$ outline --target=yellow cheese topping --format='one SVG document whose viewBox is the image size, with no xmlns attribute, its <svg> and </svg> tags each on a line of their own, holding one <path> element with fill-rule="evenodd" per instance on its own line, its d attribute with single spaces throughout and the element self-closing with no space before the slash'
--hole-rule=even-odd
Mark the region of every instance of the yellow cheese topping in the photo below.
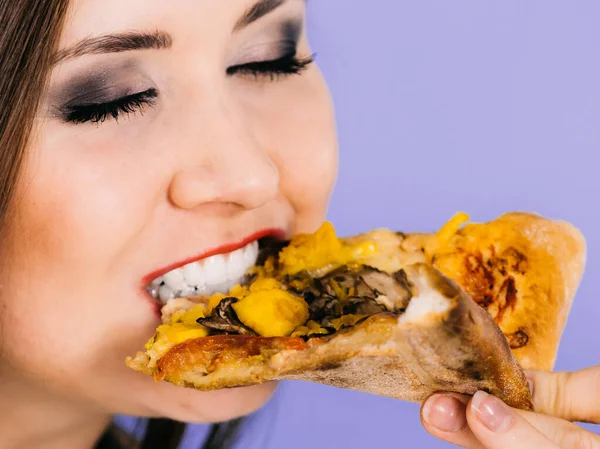
<svg viewBox="0 0 600 449">
<path fill-rule="evenodd" d="M 295 328 L 306 322 L 309 316 L 308 304 L 301 298 L 279 289 L 253 292 L 232 306 L 241 322 L 261 336 L 268 337 L 289 336 Z"/>
<path fill-rule="evenodd" d="M 452 217 L 437 233 L 438 239 L 442 241 L 447 241 L 458 232 L 458 231 L 464 224 L 470 220 L 470 216 L 465 213 L 459 212 Z"/>
<path fill-rule="evenodd" d="M 449 245 L 452 239 L 464 224 L 468 222 L 471 218 L 466 213 L 460 212 L 456 214 L 435 234 L 433 239 L 429 239 L 425 249 L 427 254 L 430 256 L 434 254 L 441 249 Z"/>
<path fill-rule="evenodd" d="M 376 252 L 375 245 L 369 241 L 353 245 L 347 244 L 337 237 L 333 226 L 330 222 L 326 222 L 313 234 L 299 234 L 292 238 L 290 244 L 280 252 L 279 261 L 282 267 L 283 274 L 296 274 L 302 271 L 317 271 L 328 267 L 345 265 L 351 262 L 358 262 L 362 259 Z"/>
<path fill-rule="evenodd" d="M 326 329 L 322 328 L 317 322 L 310 320 L 305 325 L 297 327 L 291 335 L 293 337 L 297 337 L 319 335 L 324 335 L 330 333 Z"/>
<path fill-rule="evenodd" d="M 196 320 L 205 316 L 205 306 L 199 305 L 185 312 L 180 312 L 173 314 L 169 323 L 160 325 L 157 329 L 155 335 L 146 343 L 145 348 L 154 358 L 159 358 L 170 349 L 174 346 L 185 341 L 208 336 L 210 331 L 205 327 L 197 323 Z"/>
<path fill-rule="evenodd" d="M 171 324 L 176 324 L 180 323 L 187 326 L 191 327 L 195 327 L 199 326 L 197 323 L 197 319 L 206 317 L 206 306 L 200 304 L 187 311 L 179 312 L 174 313 L 171 318 L 170 321 Z"/>
<path fill-rule="evenodd" d="M 160 325 L 157 329 L 155 337 L 146 344 L 146 350 L 153 346 L 155 349 L 159 346 L 164 345 L 170 347 L 191 339 L 193 339 L 208 336 L 209 333 L 207 328 L 199 325 L 195 328 L 177 322 L 176 324 Z"/>
</svg>

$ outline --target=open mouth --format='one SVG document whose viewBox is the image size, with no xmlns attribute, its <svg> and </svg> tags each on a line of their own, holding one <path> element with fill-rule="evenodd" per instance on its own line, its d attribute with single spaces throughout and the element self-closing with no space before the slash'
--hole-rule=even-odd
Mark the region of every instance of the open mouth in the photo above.
<svg viewBox="0 0 600 449">
<path fill-rule="evenodd" d="M 164 304 L 169 300 L 176 298 L 200 296 L 208 296 L 218 292 L 226 293 L 234 286 L 242 282 L 248 269 L 256 264 L 259 254 L 259 240 L 255 239 L 240 248 L 225 253 L 213 255 L 184 265 L 173 269 L 153 279 L 146 288 L 150 296 Z"/>
</svg>

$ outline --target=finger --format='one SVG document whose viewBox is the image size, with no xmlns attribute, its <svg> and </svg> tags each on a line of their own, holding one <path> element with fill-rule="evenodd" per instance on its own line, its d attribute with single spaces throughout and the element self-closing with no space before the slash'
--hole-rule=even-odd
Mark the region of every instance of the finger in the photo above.
<svg viewBox="0 0 600 449">
<path fill-rule="evenodd" d="M 559 449 L 559 447 L 534 427 L 521 415 L 497 398 L 482 391 L 478 391 L 473 397 L 467 407 L 467 422 L 474 435 L 486 449 L 503 449 L 507 448 L 516 449 Z"/>
<path fill-rule="evenodd" d="M 468 426 L 466 420 L 466 408 L 470 397 L 454 394 L 437 394 L 429 398 L 423 405 L 421 412 L 421 421 L 425 429 L 433 436 L 458 446 L 470 449 L 485 449 Z M 558 418 L 520 410 L 514 410 L 545 436 L 561 448 L 600 448 L 600 436 L 586 430 L 570 422 Z"/>
<path fill-rule="evenodd" d="M 424 428 L 433 436 L 448 442 L 454 445 L 469 449 L 485 449 L 476 438 L 467 424 L 466 415 L 466 410 L 470 397 L 452 393 L 431 395 L 423 404 L 421 411 L 421 421 Z"/>
<path fill-rule="evenodd" d="M 600 424 L 600 365 L 575 372 L 564 372 L 556 373 L 537 371 L 530 371 L 526 374 L 533 385 L 533 399 L 535 411 L 574 422 L 583 422 Z"/>
<path fill-rule="evenodd" d="M 600 449 L 600 436 L 581 427 L 571 422 L 550 416 L 531 412 L 527 412 L 518 410 L 518 413 L 543 434 L 561 448 L 573 448 Z"/>
</svg>

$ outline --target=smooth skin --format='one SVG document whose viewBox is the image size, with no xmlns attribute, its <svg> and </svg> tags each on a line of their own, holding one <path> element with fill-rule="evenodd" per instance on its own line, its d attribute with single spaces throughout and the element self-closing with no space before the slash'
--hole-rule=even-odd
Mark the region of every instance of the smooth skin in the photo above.
<svg viewBox="0 0 600 449">
<path fill-rule="evenodd" d="M 472 398 L 454 394 L 436 394 L 429 398 L 424 404 L 421 410 L 421 420 L 426 430 L 433 435 L 452 444 L 469 449 L 600 449 L 600 436 L 575 424 L 577 422 L 600 424 L 600 365 L 572 373 L 554 373 L 534 371 L 526 372 L 533 390 L 534 409 L 537 413 L 512 409 L 497 398 L 482 392 L 477 392 Z"/>
</svg>

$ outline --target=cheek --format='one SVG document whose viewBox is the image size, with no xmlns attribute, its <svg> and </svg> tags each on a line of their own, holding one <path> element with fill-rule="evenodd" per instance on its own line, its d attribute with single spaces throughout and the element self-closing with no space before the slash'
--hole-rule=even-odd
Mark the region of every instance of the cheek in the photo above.
<svg viewBox="0 0 600 449">
<path fill-rule="evenodd" d="M 22 185 L 27 187 L 23 190 L 23 201 L 18 204 L 20 215 L 16 220 L 15 227 L 20 240 L 33 243 L 27 252 L 40 259 L 39 265 L 57 266 L 63 272 L 73 270 L 106 275 L 105 269 L 113 265 L 125 248 L 138 233 L 146 221 L 152 198 L 144 187 L 148 185 L 140 175 L 132 157 L 125 156 L 130 153 L 122 140 L 107 138 L 99 139 L 89 135 L 67 139 L 62 139 L 60 131 L 55 132 L 51 129 L 45 133 L 50 138 L 39 143 L 45 150 L 40 152 L 40 160 L 28 165 Z M 92 129 L 89 133 L 99 130 Z"/>
<path fill-rule="evenodd" d="M 147 196 L 136 187 L 137 179 L 126 174 L 130 171 L 126 164 L 108 164 L 104 150 L 109 141 L 93 147 L 79 145 L 76 138 L 61 146 L 42 139 L 43 151 L 31 156 L 23 174 L 15 205 L 16 214 L 10 224 L 2 257 L 4 267 L 0 302 L 6 307 L 0 318 L 16 357 L 31 368 L 36 359 L 40 365 L 65 366 L 66 360 L 82 369 L 86 359 L 81 357 L 82 353 L 117 345 L 116 331 L 125 319 L 116 315 L 115 310 L 121 311 L 132 318 L 132 328 L 144 321 L 131 312 L 132 301 L 119 301 L 119 295 L 130 290 L 131 276 L 122 268 L 127 266 L 121 259 L 125 257 L 144 223 L 144 211 L 148 206 Z M 47 132 L 55 137 L 59 133 Z M 137 313 L 147 319 L 147 315 Z"/>
<path fill-rule="evenodd" d="M 328 90 L 319 72 L 313 68 L 304 75 L 305 79 L 292 81 L 288 89 L 275 90 L 269 94 L 272 101 L 268 109 L 263 109 L 255 117 L 261 118 L 257 126 L 265 140 L 264 147 L 270 151 L 270 155 L 280 172 L 281 191 L 292 205 L 297 214 L 294 232 L 311 230 L 318 226 L 324 218 L 328 202 L 336 179 L 338 167 L 338 154 L 333 109 Z"/>
</svg>

